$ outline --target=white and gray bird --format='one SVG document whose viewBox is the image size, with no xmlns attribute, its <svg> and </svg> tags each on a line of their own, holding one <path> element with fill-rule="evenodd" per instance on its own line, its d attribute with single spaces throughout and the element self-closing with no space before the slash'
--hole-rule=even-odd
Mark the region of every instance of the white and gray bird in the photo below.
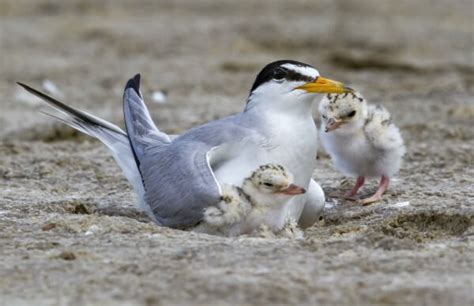
<svg viewBox="0 0 474 306">
<path fill-rule="evenodd" d="M 357 92 L 341 94 L 327 94 L 320 103 L 319 110 L 321 117 L 321 127 L 320 136 L 323 146 L 330 156 L 336 168 L 344 174 L 357 177 L 356 182 L 352 190 L 344 195 L 345 199 L 357 200 L 356 196 L 359 189 L 364 183 L 366 177 L 381 177 L 380 184 L 375 194 L 359 201 L 364 205 L 379 201 L 388 187 L 390 178 L 399 171 L 405 150 L 404 143 L 399 130 L 391 121 L 390 114 L 382 105 L 368 105 L 365 99 Z"/>
<path fill-rule="evenodd" d="M 303 194 L 306 192 L 304 188 L 298 186 L 293 183 L 293 176 L 283 166 L 275 164 L 266 164 L 253 171 L 249 177 L 245 178 L 242 187 L 226 185 L 222 185 L 222 194 L 220 203 L 217 207 L 213 206 L 205 208 L 203 222 L 194 229 L 195 231 L 226 236 L 235 236 L 256 233 L 263 228 L 275 234 L 281 231 L 285 226 L 287 217 L 285 208 L 288 203 L 289 197 Z"/>
<path fill-rule="evenodd" d="M 220 184 L 241 185 L 247 174 L 261 165 L 269 163 L 281 164 L 295 176 L 295 183 L 307 190 L 304 196 L 291 198 L 292 203 L 289 207 L 291 216 L 303 226 L 310 226 L 317 218 L 317 214 L 324 206 L 324 195 L 321 188 L 311 177 L 315 167 L 315 156 L 317 148 L 317 130 L 310 112 L 317 93 L 342 93 L 352 91 L 341 83 L 321 77 L 316 69 L 309 65 L 289 60 L 269 63 L 258 75 L 252 87 L 243 112 L 193 128 L 176 137 L 171 137 L 158 129 L 153 122 L 139 89 L 140 76 L 136 75 L 126 83 L 123 102 L 126 132 L 112 123 L 75 109 L 24 84 L 19 83 L 22 87 L 46 101 L 59 112 L 53 116 L 76 129 L 100 140 L 110 149 L 114 157 L 141 200 L 141 206 L 157 224 L 177 228 L 192 227 L 202 220 L 204 208 L 218 205 L 221 194 Z"/>
</svg>

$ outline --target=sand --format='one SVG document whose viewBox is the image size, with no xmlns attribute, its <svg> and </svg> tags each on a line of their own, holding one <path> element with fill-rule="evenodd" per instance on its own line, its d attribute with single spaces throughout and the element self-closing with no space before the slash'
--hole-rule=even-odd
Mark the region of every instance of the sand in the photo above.
<svg viewBox="0 0 474 306">
<path fill-rule="evenodd" d="M 474 174 L 473 163 L 474 133 L 474 80 L 473 5 L 472 1 L 380 1 L 260 1 L 48 1 L 0 1 L 0 305 L 110 305 L 231 304 L 420 305 L 472 305 L 474 301 Z M 404 165 L 382 202 L 364 207 L 349 202 L 329 199 L 321 221 L 305 231 L 305 240 L 258 238 L 224 238 L 157 227 L 136 208 L 132 190 L 102 143 L 75 132 L 39 113 L 44 105 L 24 95 L 14 82 L 21 81 L 39 88 L 47 79 L 54 84 L 65 102 L 123 126 L 121 97 L 125 81 L 139 71 L 142 75 L 142 90 L 156 124 L 167 133 L 179 133 L 193 126 L 240 111 L 257 72 L 267 63 L 285 57 L 314 64 L 325 77 L 341 80 L 360 90 L 370 102 L 384 104 L 403 133 L 407 148 Z M 336 171 L 325 153 L 321 151 L 314 177 L 327 193 L 347 187 L 353 182 Z M 151 98 L 154 91 L 167 90 L 167 103 L 154 103 Z M 367 195 L 375 190 L 378 182 L 372 179 L 362 192 Z"/>
</svg>

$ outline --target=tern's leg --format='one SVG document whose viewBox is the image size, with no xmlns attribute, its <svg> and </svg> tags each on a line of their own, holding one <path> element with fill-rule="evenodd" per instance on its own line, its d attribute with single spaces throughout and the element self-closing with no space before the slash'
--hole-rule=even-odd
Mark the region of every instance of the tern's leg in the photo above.
<svg viewBox="0 0 474 306">
<path fill-rule="evenodd" d="M 360 202 L 363 205 L 367 205 L 381 200 L 383 195 L 387 189 L 389 185 L 389 177 L 384 175 L 381 178 L 379 186 L 377 190 L 374 195 L 364 199 L 361 199 Z"/>
<path fill-rule="evenodd" d="M 324 192 L 318 183 L 311 179 L 308 189 L 304 196 L 306 196 L 303 210 L 299 219 L 298 223 L 301 228 L 307 228 L 313 225 L 319 218 L 324 208 L 325 204 L 325 197 Z"/>
</svg>

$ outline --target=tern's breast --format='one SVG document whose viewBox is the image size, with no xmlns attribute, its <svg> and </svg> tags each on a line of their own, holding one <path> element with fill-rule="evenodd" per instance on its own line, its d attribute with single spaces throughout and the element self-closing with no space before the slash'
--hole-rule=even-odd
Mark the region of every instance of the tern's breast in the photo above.
<svg viewBox="0 0 474 306">
<path fill-rule="evenodd" d="M 282 117 L 272 124 L 271 135 L 269 145 L 271 148 L 270 157 L 284 166 L 293 174 L 296 183 L 307 187 L 308 184 L 315 167 L 317 147 L 317 129 L 311 117 L 306 120 L 296 120 L 292 117 L 287 118 Z"/>
<path fill-rule="evenodd" d="M 264 136 L 265 140 L 258 139 L 254 142 L 247 142 L 241 147 L 241 151 L 232 158 L 219 166 L 215 171 L 216 177 L 220 184 L 224 183 L 238 185 L 256 169 L 263 164 L 272 163 L 280 164 L 293 174 L 296 183 L 304 187 L 308 185 L 315 166 L 315 161 L 317 146 L 317 132 L 313 120 L 296 120 L 282 116 L 282 117 L 267 121 L 265 127 Z"/>
</svg>

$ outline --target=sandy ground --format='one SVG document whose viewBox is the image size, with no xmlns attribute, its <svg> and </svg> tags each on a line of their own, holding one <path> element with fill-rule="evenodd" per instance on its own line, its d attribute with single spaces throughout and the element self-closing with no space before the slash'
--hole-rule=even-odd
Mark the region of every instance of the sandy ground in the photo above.
<svg viewBox="0 0 474 306">
<path fill-rule="evenodd" d="M 443 1 L 342 1 L 193 1 L 29 1 L 0 0 L 0 305 L 83 305 L 250 304 L 407 305 L 472 305 L 474 301 L 474 172 L 473 167 L 474 123 L 474 4 L 471 0 Z M 222 238 L 156 227 L 135 208 L 132 191 L 104 146 L 94 140 L 78 134 L 40 114 L 41 104 L 22 95 L 14 81 L 22 81 L 40 88 L 45 79 L 55 83 L 68 103 L 122 125 L 121 95 L 125 81 L 136 72 L 142 73 L 144 94 L 158 127 L 170 133 L 180 133 L 191 126 L 240 111 L 255 75 L 267 62 L 288 57 L 316 65 L 324 76 L 347 82 L 362 91 L 370 101 L 385 104 L 402 130 L 408 149 L 404 166 L 382 203 L 362 208 L 349 202 L 329 200 L 321 221 L 306 231 L 306 240 L 247 238 Z M 323 152 L 314 175 L 328 193 L 348 184 Z M 152 91 L 166 89 L 169 94 L 168 104 L 160 105 L 149 101 Z M 375 180 L 362 190 L 367 194 L 376 190 Z"/>
</svg>

